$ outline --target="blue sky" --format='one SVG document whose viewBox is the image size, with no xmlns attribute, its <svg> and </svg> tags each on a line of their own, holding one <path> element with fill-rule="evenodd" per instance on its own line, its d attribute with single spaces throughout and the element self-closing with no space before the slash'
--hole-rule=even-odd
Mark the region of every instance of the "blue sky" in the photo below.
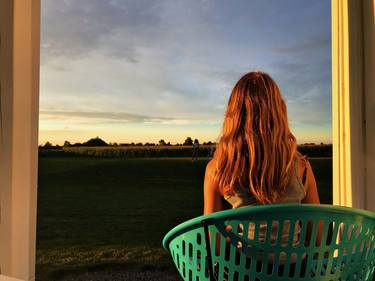
<svg viewBox="0 0 375 281">
<path fill-rule="evenodd" d="M 232 1 L 216 0 L 161 0 L 139 0 L 135 1 L 117 0 L 67 0 L 61 1 L 43 0 L 42 12 L 40 127 L 40 144 L 49 141 L 62 144 L 64 140 L 80 142 L 99 135 L 108 142 L 156 142 L 162 138 L 173 143 L 182 142 L 188 136 L 204 141 L 216 141 L 220 134 L 224 110 L 233 85 L 245 73 L 252 70 L 262 70 L 268 72 L 278 83 L 287 103 L 290 125 L 299 143 L 310 142 L 331 142 L 331 69 L 330 0 L 309 1 L 305 0 L 236 0 Z"/>
</svg>

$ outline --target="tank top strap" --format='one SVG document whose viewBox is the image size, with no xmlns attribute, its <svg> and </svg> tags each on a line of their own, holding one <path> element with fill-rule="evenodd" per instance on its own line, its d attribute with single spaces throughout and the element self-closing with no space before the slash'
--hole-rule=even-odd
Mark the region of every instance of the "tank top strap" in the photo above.
<svg viewBox="0 0 375 281">
<path fill-rule="evenodd" d="M 299 177 L 298 172 L 298 162 L 299 162 L 297 158 L 294 161 L 294 176 L 298 185 L 303 191 L 305 193 L 306 193 L 305 184 L 304 186 L 304 181 L 303 177 L 305 176 L 301 177 L 303 178 Z M 305 174 L 306 169 L 306 165 L 304 171 Z"/>
</svg>

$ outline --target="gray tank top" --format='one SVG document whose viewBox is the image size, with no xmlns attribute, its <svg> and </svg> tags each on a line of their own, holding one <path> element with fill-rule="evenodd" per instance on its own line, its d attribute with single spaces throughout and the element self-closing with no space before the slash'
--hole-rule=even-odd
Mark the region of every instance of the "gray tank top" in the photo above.
<svg viewBox="0 0 375 281">
<path fill-rule="evenodd" d="M 306 196 L 306 192 L 301 178 L 299 178 L 297 173 L 298 163 L 297 158 L 294 162 L 294 171 L 288 184 L 285 190 L 285 195 L 279 198 L 275 204 L 300 203 L 301 203 L 302 199 Z M 231 204 L 232 208 L 236 208 L 245 207 L 253 205 L 259 205 L 255 198 L 242 188 L 238 187 L 240 188 L 235 188 L 234 192 L 230 194 L 224 195 L 224 199 Z"/>
<path fill-rule="evenodd" d="M 298 163 L 297 158 L 294 162 L 294 171 L 288 184 L 285 190 L 285 195 L 277 200 L 276 204 L 301 203 L 302 199 L 307 195 L 303 184 L 301 178 L 299 178 L 297 173 Z M 224 199 L 232 205 L 232 208 L 241 208 L 259 204 L 254 197 L 253 197 L 242 188 L 236 188 L 232 193 L 224 196 Z M 281 245 L 287 245 L 288 241 L 290 227 L 290 222 L 286 222 L 283 228 L 283 232 L 281 236 Z M 272 225 L 267 228 L 272 229 L 270 240 L 271 244 L 276 241 L 277 237 L 278 226 L 272 222 Z M 259 229 L 259 241 L 265 241 L 266 237 L 267 225 L 263 224 L 260 224 Z M 299 239 L 300 227 L 301 226 L 297 225 L 295 227 L 292 243 L 294 247 L 300 243 Z M 254 227 L 249 227 L 248 234 L 248 239 L 254 239 Z M 284 255 L 279 258 L 280 264 L 284 264 L 286 256 Z M 268 258 L 269 262 L 273 262 L 275 257 L 271 254 Z M 291 260 L 292 264 L 296 261 L 296 257 L 292 256 Z M 261 260 L 261 255 L 257 258 Z"/>
</svg>

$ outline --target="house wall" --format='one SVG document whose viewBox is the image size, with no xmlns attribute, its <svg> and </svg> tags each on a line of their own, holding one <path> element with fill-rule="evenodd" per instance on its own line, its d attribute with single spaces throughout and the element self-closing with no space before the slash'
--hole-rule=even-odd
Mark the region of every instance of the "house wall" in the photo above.
<svg viewBox="0 0 375 281">
<path fill-rule="evenodd" d="M 12 69 L 13 23 L 13 5 L 12 1 L 0 1 L 0 61 L 0 106 L 1 104 L 0 133 L 0 250 L 0 263 L 1 273 L 11 267 L 11 261 L 8 254 L 12 251 L 9 242 L 11 239 L 11 231 L 6 231 L 10 229 L 11 221 L 11 216 L 10 212 L 11 208 L 11 180 L 12 146 L 12 100 L 11 98 L 13 89 L 12 76 Z"/>
<path fill-rule="evenodd" d="M 0 254 L 1 280 L 5 280 L 9 277 L 16 278 L 20 280 L 35 280 L 36 214 L 37 178 L 38 119 L 39 75 L 40 25 L 40 0 L 0 0 L 1 47 L 0 51 L 1 83 L 1 123 L 0 160 L 0 204 L 1 210 L 0 233 Z"/>
<path fill-rule="evenodd" d="M 364 110 L 365 131 L 366 173 L 365 183 L 366 185 L 366 190 L 365 207 L 375 212 L 375 0 L 372 1 L 366 0 L 363 4 L 364 17 L 363 18 L 364 27 L 363 36 L 365 41 L 364 50 L 364 91 L 365 95 L 364 104 Z"/>
</svg>

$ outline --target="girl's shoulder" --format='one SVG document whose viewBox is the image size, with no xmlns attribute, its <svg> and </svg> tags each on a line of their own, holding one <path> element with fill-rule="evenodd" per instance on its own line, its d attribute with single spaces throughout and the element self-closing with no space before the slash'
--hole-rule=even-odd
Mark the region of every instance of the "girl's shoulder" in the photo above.
<svg viewBox="0 0 375 281">
<path fill-rule="evenodd" d="M 215 176 L 217 168 L 216 164 L 216 160 L 214 158 L 212 159 L 207 163 L 206 168 L 206 175 L 213 176 Z"/>
</svg>

